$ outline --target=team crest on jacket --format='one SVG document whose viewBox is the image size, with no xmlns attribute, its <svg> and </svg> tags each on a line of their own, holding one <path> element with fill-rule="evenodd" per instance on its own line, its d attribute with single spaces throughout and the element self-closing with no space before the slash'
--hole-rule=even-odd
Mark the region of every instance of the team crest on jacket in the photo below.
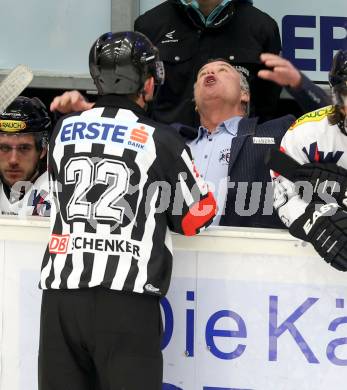
<svg viewBox="0 0 347 390">
<path fill-rule="evenodd" d="M 165 38 L 161 41 L 162 44 L 169 43 L 177 43 L 178 41 L 175 36 L 176 30 L 173 30 L 165 34 Z"/>
<path fill-rule="evenodd" d="M 228 165 L 230 160 L 230 148 L 228 148 L 220 151 L 219 160 L 219 162 L 223 165 Z"/>
</svg>

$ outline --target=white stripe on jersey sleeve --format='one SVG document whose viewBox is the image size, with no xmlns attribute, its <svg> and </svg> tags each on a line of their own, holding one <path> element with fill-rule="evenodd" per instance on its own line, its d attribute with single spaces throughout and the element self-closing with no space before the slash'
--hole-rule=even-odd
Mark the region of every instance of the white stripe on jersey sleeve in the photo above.
<svg viewBox="0 0 347 390">
<path fill-rule="evenodd" d="M 179 179 L 183 196 L 185 201 L 189 208 L 193 203 L 195 203 L 194 199 L 184 179 L 180 173 L 179 175 Z"/>
<path fill-rule="evenodd" d="M 188 154 L 186 150 L 184 149 L 181 155 L 182 158 L 192 175 L 195 179 L 197 185 L 202 195 L 206 195 L 208 192 L 208 187 L 207 185 L 200 175 L 199 175 L 197 170 Z"/>
<path fill-rule="evenodd" d="M 167 227 L 166 231 L 165 242 L 166 243 L 164 243 L 167 248 L 170 251 L 171 255 L 173 251 L 172 248 L 172 234 L 169 228 Z"/>
<path fill-rule="evenodd" d="M 158 187 L 151 199 L 150 204 L 149 213 L 146 219 L 144 235 L 143 236 L 141 249 L 142 251 L 142 256 L 138 264 L 139 271 L 135 283 L 134 288 L 134 292 L 143 293 L 144 289 L 143 288 L 148 278 L 148 262 L 150 258 L 153 245 L 153 236 L 156 226 L 155 221 L 155 217 L 156 209 L 155 205 L 158 199 L 159 193 L 159 189 Z"/>
</svg>

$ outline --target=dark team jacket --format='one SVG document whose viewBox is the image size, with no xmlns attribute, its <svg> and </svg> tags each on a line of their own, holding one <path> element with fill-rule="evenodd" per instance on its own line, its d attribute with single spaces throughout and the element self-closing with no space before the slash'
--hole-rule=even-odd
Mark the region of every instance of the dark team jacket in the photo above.
<svg viewBox="0 0 347 390">
<path fill-rule="evenodd" d="M 99 97 L 93 109 L 61 118 L 55 128 L 50 140 L 48 160 L 52 204 L 50 240 L 43 260 L 40 285 L 44 289 L 68 289 L 101 286 L 116 290 L 150 294 L 160 296 L 165 295 L 169 285 L 172 266 L 172 250 L 169 230 L 186 235 L 194 235 L 211 222 L 216 211 L 214 198 L 194 167 L 189 149 L 178 135 L 168 126 L 159 124 L 148 118 L 140 107 L 126 98 L 113 95 Z"/>
<path fill-rule="evenodd" d="M 166 79 L 164 85 L 160 88 L 157 101 L 153 108 L 154 119 L 167 123 L 179 122 L 189 125 L 196 125 L 198 119 L 194 113 L 193 92 L 193 85 L 199 68 L 211 58 L 224 58 L 229 60 L 232 64 L 244 67 L 249 74 L 253 110 L 252 114 L 259 116 L 262 120 L 273 116 L 280 93 L 280 87 L 273 83 L 259 79 L 256 75 L 262 66 L 259 57 L 262 52 L 279 53 L 281 49 L 281 42 L 277 23 L 268 15 L 247 2 L 241 1 L 234 1 L 228 4 L 209 27 L 205 26 L 196 11 L 190 7 L 184 7 L 180 1 L 168 0 L 136 18 L 134 29 L 143 33 L 159 48 L 161 58 L 165 63 Z"/>
<path fill-rule="evenodd" d="M 225 209 L 225 214 L 221 217 L 220 225 L 229 226 L 245 226 L 263 228 L 284 228 L 284 226 L 273 209 L 273 187 L 270 176 L 269 168 L 266 167 L 264 161 L 266 153 L 270 147 L 278 148 L 285 133 L 296 118 L 290 114 L 285 116 L 259 124 L 257 118 L 243 118 L 239 124 L 237 137 L 233 140 L 230 150 L 230 157 L 228 169 L 229 182 L 236 185 L 228 190 Z"/>
</svg>

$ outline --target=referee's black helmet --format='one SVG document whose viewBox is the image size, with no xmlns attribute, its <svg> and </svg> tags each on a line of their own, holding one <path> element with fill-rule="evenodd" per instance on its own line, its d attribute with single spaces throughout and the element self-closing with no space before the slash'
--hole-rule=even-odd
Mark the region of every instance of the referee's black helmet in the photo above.
<svg viewBox="0 0 347 390">
<path fill-rule="evenodd" d="M 100 95 L 111 94 L 125 95 L 138 94 L 142 91 L 145 82 L 148 77 L 154 76 L 155 85 L 160 86 L 164 81 L 164 68 L 163 64 L 159 59 L 158 49 L 154 46 L 146 36 L 138 32 L 126 31 L 124 32 L 110 33 L 105 33 L 97 39 L 91 48 L 89 56 L 89 63 L 90 73 Z"/>
</svg>

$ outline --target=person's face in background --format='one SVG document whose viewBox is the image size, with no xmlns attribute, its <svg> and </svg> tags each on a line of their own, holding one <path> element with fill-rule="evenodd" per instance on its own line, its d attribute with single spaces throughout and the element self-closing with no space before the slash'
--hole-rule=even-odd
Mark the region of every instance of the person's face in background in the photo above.
<svg viewBox="0 0 347 390">
<path fill-rule="evenodd" d="M 14 135 L 8 135 L 0 134 L 0 175 L 3 181 L 10 186 L 12 186 L 19 181 L 29 181 L 33 177 L 37 170 L 40 159 L 46 155 L 46 148 L 38 150 L 35 143 L 35 139 L 32 134 Z"/>
<path fill-rule="evenodd" d="M 206 16 L 216 7 L 223 1 L 221 0 L 197 0 L 198 4 L 199 4 L 199 8 Z"/>
</svg>

